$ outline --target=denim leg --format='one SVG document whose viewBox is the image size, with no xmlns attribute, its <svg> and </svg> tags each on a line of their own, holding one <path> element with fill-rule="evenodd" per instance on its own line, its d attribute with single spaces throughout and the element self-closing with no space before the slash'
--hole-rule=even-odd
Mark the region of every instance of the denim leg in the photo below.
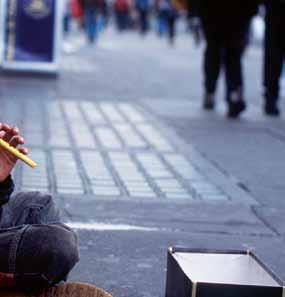
<svg viewBox="0 0 285 297">
<path fill-rule="evenodd" d="M 73 231 L 64 225 L 26 225 L 5 229 L 0 229 L 0 272 L 8 274 L 13 277 L 9 283 L 20 287 L 33 289 L 47 287 L 55 284 L 65 279 L 70 270 L 74 267 L 79 258 L 78 253 L 77 238 Z M 0 282 L 0 287 L 5 285 Z"/>
<path fill-rule="evenodd" d="M 3 218 L 1 222 L 0 237 L 0 272 L 10 273 L 15 276 L 16 285 L 26 287 L 42 287 L 49 286 L 66 279 L 68 273 L 79 259 L 77 237 L 73 230 L 59 222 L 59 214 L 53 202 L 51 196 L 35 192 L 30 193 L 20 193 L 11 198 L 9 203 L 3 207 Z"/>
<path fill-rule="evenodd" d="M 28 225 L 17 248 L 17 252 L 15 262 L 14 271 L 9 272 L 16 274 L 16 284 L 19 286 L 27 287 L 27 285 L 33 288 L 36 287 L 44 287 L 53 285 L 65 279 L 70 271 L 79 260 L 77 236 L 71 229 L 63 225 L 55 225 Z"/>
<path fill-rule="evenodd" d="M 51 196 L 46 194 L 43 194 L 39 192 L 23 192 L 15 195 L 11 197 L 9 203 L 3 206 L 2 217 L 0 223 L 0 228 L 7 228 L 27 224 L 38 224 L 59 223 L 60 219 L 59 212 L 55 205 Z"/>
<path fill-rule="evenodd" d="M 97 30 L 96 25 L 96 14 L 95 10 L 91 9 L 86 9 L 85 14 L 85 23 L 87 35 L 90 42 L 94 42 L 96 37 Z"/>
</svg>

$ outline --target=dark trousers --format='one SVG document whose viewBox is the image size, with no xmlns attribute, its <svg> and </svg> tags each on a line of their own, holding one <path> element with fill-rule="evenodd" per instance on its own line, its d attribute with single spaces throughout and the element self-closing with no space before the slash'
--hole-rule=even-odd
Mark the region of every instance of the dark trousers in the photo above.
<svg viewBox="0 0 285 297">
<path fill-rule="evenodd" d="M 279 96 L 279 89 L 280 91 L 279 83 L 282 72 L 283 64 L 285 56 L 285 38 L 284 40 L 285 32 L 285 21 L 279 20 L 273 16 L 271 17 L 267 17 L 266 22 L 265 42 L 264 47 L 264 76 L 265 96 L 267 103 L 272 104 L 276 104 Z"/>
<path fill-rule="evenodd" d="M 176 17 L 175 13 L 171 11 L 170 13 L 169 11 L 168 20 L 167 18 L 168 24 L 168 31 L 169 39 L 170 43 L 173 43 L 174 42 L 175 32 L 175 25 Z"/>
<path fill-rule="evenodd" d="M 50 286 L 64 280 L 79 258 L 78 251 L 77 236 L 70 228 L 60 223 L 58 213 L 50 196 L 41 194 L 37 192 L 31 193 L 20 193 L 11 198 L 9 203 L 5 205 L 1 208 L 2 213 L 0 225 L 0 272 L 4 273 L 8 273 L 13 276 L 15 285 L 28 289 L 32 289 Z"/>
<path fill-rule="evenodd" d="M 148 11 L 144 9 L 140 9 L 139 11 L 140 25 L 140 30 L 141 34 L 145 34 L 148 30 L 149 25 L 148 22 Z"/>
<path fill-rule="evenodd" d="M 127 11 L 125 12 L 116 12 L 116 22 L 118 30 L 121 31 L 125 30 L 129 28 L 129 16 Z"/>
<path fill-rule="evenodd" d="M 84 12 L 84 20 L 85 28 L 88 39 L 90 43 L 93 43 L 95 40 L 97 36 L 97 14 L 95 9 L 91 8 L 86 8 Z"/>
<path fill-rule="evenodd" d="M 205 88 L 207 93 L 215 93 L 217 82 L 222 66 L 225 70 L 226 83 L 227 99 L 233 91 L 241 90 L 243 86 L 242 65 L 241 61 L 243 53 L 247 43 L 250 19 L 247 20 L 227 22 L 224 23 L 219 21 L 213 22 L 202 18 L 202 25 L 206 42 L 206 46 L 204 58 L 204 66 Z"/>
</svg>

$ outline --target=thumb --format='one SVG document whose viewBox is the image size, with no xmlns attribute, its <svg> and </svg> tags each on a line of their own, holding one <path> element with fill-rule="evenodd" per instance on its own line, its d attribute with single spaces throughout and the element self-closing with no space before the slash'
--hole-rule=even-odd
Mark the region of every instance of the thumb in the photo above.
<svg viewBox="0 0 285 297">
<path fill-rule="evenodd" d="M 5 131 L 0 131 L 0 138 L 3 139 L 6 133 Z"/>
</svg>

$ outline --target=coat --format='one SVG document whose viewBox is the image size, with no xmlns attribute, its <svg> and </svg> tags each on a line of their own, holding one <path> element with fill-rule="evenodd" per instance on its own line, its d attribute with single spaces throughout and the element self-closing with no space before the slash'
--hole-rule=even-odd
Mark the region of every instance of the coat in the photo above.
<svg viewBox="0 0 285 297">
<path fill-rule="evenodd" d="M 223 23 L 243 18 L 244 19 L 248 19 L 255 15 L 257 11 L 259 3 L 259 0 L 248 0 L 244 1 L 236 0 L 188 0 L 189 7 L 189 12 L 190 16 L 196 16 L 212 21 L 219 22 L 223 22 Z"/>
</svg>

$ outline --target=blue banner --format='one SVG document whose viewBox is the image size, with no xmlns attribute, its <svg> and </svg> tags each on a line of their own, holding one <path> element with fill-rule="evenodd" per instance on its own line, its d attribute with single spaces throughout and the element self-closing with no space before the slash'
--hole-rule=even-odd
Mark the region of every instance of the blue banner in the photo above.
<svg viewBox="0 0 285 297">
<path fill-rule="evenodd" d="M 55 20 L 56 16 L 55 11 L 55 0 L 7 0 L 6 23 L 5 50 L 5 60 L 12 62 L 53 62 L 54 58 L 55 26 Z"/>
</svg>

